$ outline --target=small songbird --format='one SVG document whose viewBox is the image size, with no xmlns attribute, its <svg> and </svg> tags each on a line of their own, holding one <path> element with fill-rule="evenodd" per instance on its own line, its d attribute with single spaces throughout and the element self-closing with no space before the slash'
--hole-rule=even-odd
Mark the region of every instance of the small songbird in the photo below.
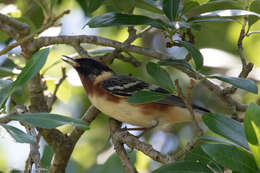
<svg viewBox="0 0 260 173">
<path fill-rule="evenodd" d="M 170 92 L 157 86 L 132 77 L 128 75 L 114 73 L 109 67 L 102 63 L 90 58 L 85 58 L 75 59 L 65 56 L 62 59 L 71 65 L 78 73 L 82 83 L 92 104 L 102 112 L 107 115 L 119 121 L 138 126 L 148 128 L 153 126 L 156 124 L 160 125 L 165 125 L 182 122 L 188 122 L 192 121 L 192 118 L 182 99 L 174 95 L 168 96 L 159 101 L 141 104 L 131 104 L 127 102 L 127 98 L 137 91 L 143 90 L 144 91 L 150 91 L 162 93 L 168 93 Z M 208 110 L 199 106 L 193 104 L 192 106 L 197 117 L 199 118 L 202 113 L 209 112 Z"/>
</svg>

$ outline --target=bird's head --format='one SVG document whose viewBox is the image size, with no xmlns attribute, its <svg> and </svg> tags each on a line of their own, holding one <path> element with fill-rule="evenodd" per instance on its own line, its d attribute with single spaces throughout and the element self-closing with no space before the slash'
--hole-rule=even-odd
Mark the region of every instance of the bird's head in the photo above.
<svg viewBox="0 0 260 173">
<path fill-rule="evenodd" d="M 69 64 L 78 72 L 81 77 L 83 76 L 93 81 L 95 81 L 98 76 L 100 76 L 110 74 L 111 74 L 112 76 L 113 72 L 109 67 L 102 63 L 90 58 L 84 58 L 74 59 L 70 57 L 66 56 L 64 56 L 63 55 L 62 60 Z"/>
</svg>

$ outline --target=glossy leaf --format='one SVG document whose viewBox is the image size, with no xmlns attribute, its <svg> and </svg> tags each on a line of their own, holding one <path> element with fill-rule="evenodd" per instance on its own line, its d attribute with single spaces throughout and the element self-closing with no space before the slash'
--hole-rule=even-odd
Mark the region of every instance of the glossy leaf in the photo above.
<svg viewBox="0 0 260 173">
<path fill-rule="evenodd" d="M 228 83 L 233 85 L 234 86 L 238 88 L 243 89 L 250 92 L 257 94 L 258 92 L 258 88 L 255 82 L 249 79 L 244 78 L 232 77 L 216 75 L 212 75 L 207 77 L 214 78 L 216 78 L 217 79 Z"/>
<path fill-rule="evenodd" d="M 24 113 L 26 114 L 18 115 L 13 115 L 8 117 L 8 119 L 20 121 L 31 125 L 34 126 L 42 128 L 46 128 L 50 129 L 51 128 L 55 128 L 62 125 L 69 124 L 79 128 L 83 130 L 87 130 L 89 128 L 87 123 L 85 121 L 64 116 L 56 114 L 44 113 Z"/>
<path fill-rule="evenodd" d="M 192 44 L 188 42 L 179 40 L 176 40 L 174 41 L 180 44 L 188 50 L 191 55 L 193 60 L 194 60 L 196 66 L 196 70 L 200 70 L 203 66 L 203 57 L 199 50 Z"/>
<path fill-rule="evenodd" d="M 162 87 L 166 89 L 168 89 L 172 91 L 176 89 L 175 88 L 171 79 L 170 76 L 167 71 L 160 67 L 161 66 L 155 63 L 149 62 L 148 64 L 147 62 L 146 69 L 147 71 L 152 78 Z"/>
<path fill-rule="evenodd" d="M 0 108 L 1 108 L 6 99 L 14 92 L 16 88 L 24 85 L 30 80 L 38 73 L 45 63 L 48 55 L 49 53 L 49 49 L 47 48 L 48 49 L 43 49 L 35 53 L 31 58 L 23 69 L 21 73 L 19 74 L 17 78 L 13 83 L 6 87 L 1 89 L 0 92 Z"/>
<path fill-rule="evenodd" d="M 224 137 L 241 146 L 247 149 L 249 148 L 246 137 L 245 135 L 243 126 L 238 122 L 232 119 L 227 116 L 214 113 L 206 113 L 208 114 L 204 114 L 202 118 L 204 123 L 206 124 L 209 129 L 219 135 Z"/>
<path fill-rule="evenodd" d="M 240 173 L 259 173 L 259 171 L 257 168 L 256 164 L 252 155 L 244 150 L 242 150 L 234 146 L 227 145 L 221 144 L 203 144 L 202 147 L 203 151 L 207 153 L 211 158 L 224 167 Z"/>
<path fill-rule="evenodd" d="M 198 18 L 205 17 L 232 17 L 243 16 L 252 15 L 258 17 L 260 17 L 260 14 L 257 14 L 257 13 L 244 10 L 239 10 L 233 9 L 235 10 L 230 9 L 232 10 L 218 10 L 205 13 L 203 13 L 197 16 L 190 18 L 189 21 L 194 20 Z"/>
<path fill-rule="evenodd" d="M 168 18 L 170 21 L 174 21 L 178 13 L 178 11 L 180 0 L 163 0 L 163 10 L 165 14 Z"/>
<path fill-rule="evenodd" d="M 113 13 L 107 13 L 100 16 L 97 16 L 91 19 L 87 24 L 89 27 L 94 28 L 100 27 L 115 26 L 128 25 L 126 26 L 145 25 L 149 25 L 163 30 L 168 27 L 168 25 L 162 21 L 158 19 L 153 19 L 149 17 L 140 15 L 127 14 Z"/>
<path fill-rule="evenodd" d="M 127 99 L 128 102 L 132 104 L 140 104 L 152 102 L 158 101 L 166 97 L 172 95 L 170 94 L 165 94 L 156 92 L 146 91 L 138 91 L 136 92 L 131 96 Z"/>
<path fill-rule="evenodd" d="M 135 0 L 135 7 L 139 8 L 155 13 L 160 14 L 164 14 L 163 11 L 156 7 L 152 4 L 149 3 L 149 1 L 147 2 L 143 0 Z"/>
<path fill-rule="evenodd" d="M 207 166 L 195 161 L 177 161 L 177 162 L 164 165 L 157 169 L 151 172 L 154 173 L 188 173 L 212 173 L 212 172 Z"/>
<path fill-rule="evenodd" d="M 105 0 L 76 0 L 79 4 L 83 11 L 84 11 L 85 15 L 89 15 L 101 6 Z"/>
<path fill-rule="evenodd" d="M 31 143 L 31 144 L 35 143 L 32 136 L 29 135 L 25 133 L 21 130 L 17 128 L 6 124 L 1 124 L 0 122 L 0 124 L 13 138 L 13 140 L 14 138 L 16 142 L 21 143 Z"/>
<path fill-rule="evenodd" d="M 163 60 L 159 61 L 158 65 L 159 64 L 163 66 L 170 66 L 168 65 L 173 66 L 180 66 L 185 68 L 189 70 L 189 71 L 196 72 L 193 68 L 187 61 L 180 59 L 166 59 L 168 60 Z"/>
<path fill-rule="evenodd" d="M 254 0 L 250 5 L 250 11 L 257 13 L 260 15 L 260 1 Z M 250 28 L 253 24 L 255 24 L 259 19 L 259 17 L 253 16 L 249 16 L 248 19 L 248 24 Z"/>
<path fill-rule="evenodd" d="M 245 117 L 244 123 L 246 136 L 251 150 L 256 161 L 258 167 L 260 170 L 260 110 L 258 105 L 254 104 L 250 104 L 246 112 Z"/>
<path fill-rule="evenodd" d="M 234 9 L 244 9 L 244 5 L 243 1 L 235 0 L 218 0 L 216 1 L 209 1 L 200 5 L 196 5 L 199 3 L 198 2 L 197 0 L 197 4 L 194 4 L 194 1 L 192 1 L 193 3 L 192 9 L 190 6 L 190 10 L 185 10 L 185 12 L 188 18 L 192 17 L 193 16 L 198 15 L 202 13 L 219 10 Z"/>
<path fill-rule="evenodd" d="M 233 145 L 237 147 L 241 147 L 235 143 L 232 142 L 228 140 L 225 140 L 225 139 L 213 136 L 203 136 L 199 138 L 201 139 L 200 140 L 207 142 L 211 142 L 224 144 Z"/>
<path fill-rule="evenodd" d="M 210 18 L 206 19 L 201 19 L 193 20 L 189 23 L 192 23 L 190 24 L 195 23 L 210 22 L 236 22 L 232 19 L 222 18 Z"/>
</svg>

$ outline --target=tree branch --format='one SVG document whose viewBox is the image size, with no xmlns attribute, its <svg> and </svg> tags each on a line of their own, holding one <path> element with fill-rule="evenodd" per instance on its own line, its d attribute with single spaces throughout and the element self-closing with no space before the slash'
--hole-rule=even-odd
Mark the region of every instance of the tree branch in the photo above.
<svg viewBox="0 0 260 173">
<path fill-rule="evenodd" d="M 64 15 L 69 13 L 70 11 L 71 10 L 67 10 L 65 11 L 56 17 L 51 20 L 51 22 L 45 25 L 44 25 L 40 28 L 35 31 L 35 32 L 20 39 L 16 42 L 7 46 L 7 47 L 0 51 L 0 55 L 7 53 L 7 52 L 16 47 L 23 44 L 24 43 L 30 40 L 35 36 L 39 34 L 48 28 L 54 25 L 57 20 L 64 16 Z M 30 45 L 29 47 L 28 45 L 26 49 L 29 49 L 31 51 L 37 50 L 39 49 L 35 49 L 33 45 Z M 13 30 L 16 27 L 12 27 Z M 11 20 L 13 19 L 9 18 L 11 22 Z"/>
<path fill-rule="evenodd" d="M 56 142 L 61 142 L 57 148 L 54 148 L 54 153 L 55 153 L 52 160 L 51 166 L 49 169 L 49 173 L 64 173 L 68 162 L 75 146 L 77 142 L 81 136 L 84 132 L 84 131 L 78 128 L 74 128 L 74 130 L 67 136 L 66 134 L 66 137 L 64 141 L 58 141 Z M 90 106 L 86 113 L 83 115 L 82 119 L 90 124 L 96 117 L 96 116 L 101 112 L 94 107 L 95 106 Z M 58 140 L 60 139 L 55 139 Z"/>
<path fill-rule="evenodd" d="M 2 14 L 0 14 L 0 30 L 1 30 L 6 33 L 11 37 L 17 40 L 28 34 L 29 34 L 30 30 L 29 25 L 28 25 L 17 20 L 13 18 L 11 18 Z"/>
<path fill-rule="evenodd" d="M 109 122 L 110 132 L 113 144 L 114 144 L 114 148 L 116 151 L 121 161 L 126 173 L 138 173 L 136 169 L 132 163 L 131 162 L 127 155 L 127 154 L 126 150 L 125 150 L 122 142 L 118 140 L 114 137 L 114 133 L 120 129 L 122 123 L 114 119 L 110 118 Z"/>
</svg>

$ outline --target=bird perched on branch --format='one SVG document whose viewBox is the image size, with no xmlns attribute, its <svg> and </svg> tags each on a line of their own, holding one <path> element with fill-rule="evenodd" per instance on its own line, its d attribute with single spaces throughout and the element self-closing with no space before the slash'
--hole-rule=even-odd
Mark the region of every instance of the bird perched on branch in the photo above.
<svg viewBox="0 0 260 173">
<path fill-rule="evenodd" d="M 112 71 L 109 67 L 102 63 L 90 58 L 85 58 L 75 59 L 65 56 L 62 59 L 71 65 L 78 73 L 82 83 L 92 104 L 105 114 L 119 121 L 134 125 L 148 128 L 154 126 L 155 124 L 162 125 L 171 123 L 188 122 L 192 121 L 192 118 L 183 100 L 179 97 L 172 95 L 155 102 L 140 104 L 131 104 L 127 102 L 127 98 L 137 91 L 143 90 L 144 91 L 150 91 L 168 94 L 170 92 L 157 86 L 132 77 L 127 75 L 117 74 Z M 201 113 L 210 112 L 206 109 L 196 105 L 192 105 L 195 114 L 201 114 Z"/>
</svg>

